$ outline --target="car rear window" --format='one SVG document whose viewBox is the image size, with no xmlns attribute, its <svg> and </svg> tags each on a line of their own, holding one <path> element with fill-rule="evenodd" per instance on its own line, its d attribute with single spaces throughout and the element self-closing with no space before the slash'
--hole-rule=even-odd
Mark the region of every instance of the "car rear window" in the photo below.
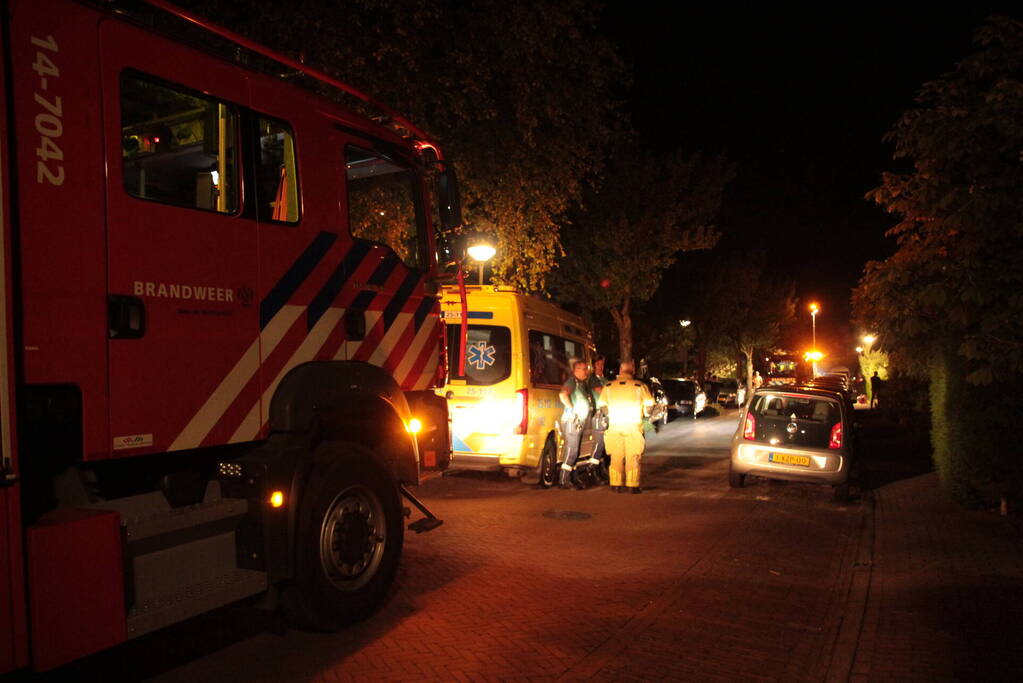
<svg viewBox="0 0 1023 683">
<path fill-rule="evenodd" d="M 664 380 L 663 385 L 664 389 L 668 396 L 672 401 L 685 400 L 693 400 L 695 396 L 695 385 L 692 381 Z"/>
<path fill-rule="evenodd" d="M 459 345 L 460 325 L 448 325 L 448 345 L 450 374 L 452 378 L 464 379 L 468 385 L 493 385 L 510 376 L 511 342 L 510 330 L 506 327 L 485 325 L 469 325 L 467 330 L 465 376 L 459 376 Z"/>
<path fill-rule="evenodd" d="M 840 407 L 835 400 L 817 396 L 780 393 L 766 393 L 755 396 L 749 410 L 756 420 L 756 440 L 779 444 L 826 448 L 829 441 L 832 427 L 841 420 Z"/>
</svg>

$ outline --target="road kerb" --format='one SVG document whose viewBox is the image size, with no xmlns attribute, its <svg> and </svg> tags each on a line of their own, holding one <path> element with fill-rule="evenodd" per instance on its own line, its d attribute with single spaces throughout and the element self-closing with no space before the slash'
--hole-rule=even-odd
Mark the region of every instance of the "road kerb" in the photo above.
<svg viewBox="0 0 1023 683">
<path fill-rule="evenodd" d="M 857 547 L 856 559 L 852 568 L 850 583 L 835 644 L 833 648 L 825 680 L 829 683 L 844 683 L 849 681 L 855 661 L 871 586 L 874 550 L 875 530 L 875 501 L 872 493 L 864 491 L 864 499 L 868 506 L 862 520 Z"/>
</svg>

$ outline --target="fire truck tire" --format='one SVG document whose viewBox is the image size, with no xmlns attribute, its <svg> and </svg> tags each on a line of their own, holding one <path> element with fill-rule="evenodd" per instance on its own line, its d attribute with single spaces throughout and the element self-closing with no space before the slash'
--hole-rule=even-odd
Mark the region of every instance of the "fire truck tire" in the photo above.
<svg viewBox="0 0 1023 683">
<path fill-rule="evenodd" d="M 558 474 L 557 467 L 557 448 L 555 440 L 553 436 L 549 436 L 545 443 L 537 468 L 538 487 L 546 489 L 550 488 L 556 483 Z"/>
<path fill-rule="evenodd" d="M 295 578 L 282 591 L 282 607 L 288 620 L 300 628 L 330 633 L 369 616 L 386 596 L 395 576 L 402 550 L 404 525 L 400 495 L 394 478 L 364 451 L 353 457 L 351 451 L 363 451 L 358 446 L 343 444 L 349 455 L 328 464 L 319 464 L 310 472 L 308 489 L 299 510 L 296 532 Z"/>
</svg>

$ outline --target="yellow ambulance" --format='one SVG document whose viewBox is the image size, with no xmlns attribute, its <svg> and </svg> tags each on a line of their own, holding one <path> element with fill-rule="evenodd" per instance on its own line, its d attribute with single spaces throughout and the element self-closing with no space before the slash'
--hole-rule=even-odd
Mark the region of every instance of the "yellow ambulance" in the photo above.
<svg viewBox="0 0 1023 683">
<path fill-rule="evenodd" d="M 450 469 L 504 470 L 508 475 L 549 486 L 555 483 L 562 445 L 559 422 L 564 410 L 557 395 L 571 372 L 571 363 L 577 359 L 591 363 L 593 356 L 591 335 L 582 319 L 548 302 L 499 286 L 468 286 L 467 291 L 467 331 L 465 373 L 460 374 L 459 357 L 462 306 L 457 287 L 444 287 L 441 301 L 442 315 L 447 326 L 448 383 L 437 392 L 447 397 L 451 422 L 452 456 Z M 580 451 L 580 461 L 593 453 L 595 443 L 586 429 Z"/>
</svg>

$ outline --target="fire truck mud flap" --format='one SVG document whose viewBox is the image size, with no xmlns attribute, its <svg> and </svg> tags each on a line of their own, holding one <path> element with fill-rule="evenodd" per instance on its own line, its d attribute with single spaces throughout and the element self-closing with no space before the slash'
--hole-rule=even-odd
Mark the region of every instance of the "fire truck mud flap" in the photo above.
<svg viewBox="0 0 1023 683">
<path fill-rule="evenodd" d="M 420 533 L 428 532 L 437 528 L 443 524 L 443 520 L 438 518 L 417 498 L 412 494 L 404 484 L 400 484 L 401 495 L 421 512 L 423 513 L 424 517 L 409 524 L 407 529 Z M 411 512 L 407 508 L 406 512 Z"/>
</svg>

